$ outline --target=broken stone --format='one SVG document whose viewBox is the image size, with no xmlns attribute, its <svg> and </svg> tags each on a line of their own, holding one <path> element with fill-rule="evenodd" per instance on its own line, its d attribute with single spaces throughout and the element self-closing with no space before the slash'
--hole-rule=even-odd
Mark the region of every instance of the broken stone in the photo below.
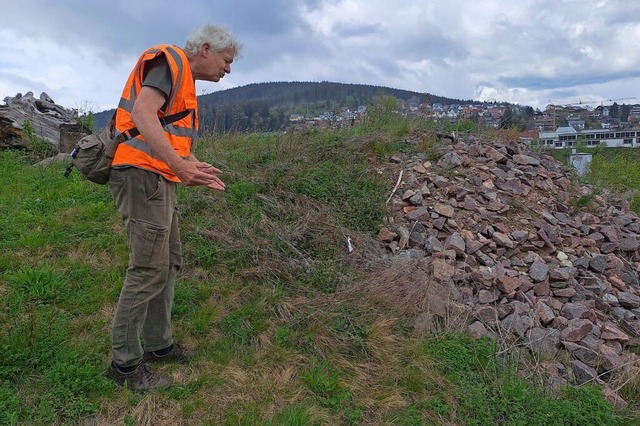
<svg viewBox="0 0 640 426">
<path fill-rule="evenodd" d="M 416 195 L 416 192 L 413 190 L 406 190 L 402 196 L 401 198 L 404 200 L 408 200 L 409 199 L 415 195 Z"/>
<path fill-rule="evenodd" d="M 569 288 L 554 289 L 552 292 L 554 296 L 569 299 L 573 297 L 577 294 L 576 290 L 572 287 L 567 287 Z"/>
<path fill-rule="evenodd" d="M 593 328 L 593 324 L 589 320 L 583 319 L 574 319 L 569 321 L 567 327 L 561 331 L 561 340 L 566 341 L 573 342 L 577 342 L 581 340 L 589 334 Z"/>
<path fill-rule="evenodd" d="M 587 304 L 583 303 L 565 303 L 560 312 L 561 315 L 568 319 L 586 319 L 589 315 L 591 308 Z"/>
<path fill-rule="evenodd" d="M 496 291 L 483 290 L 485 289 L 478 291 L 478 302 L 482 304 L 488 304 L 496 302 L 499 298 L 500 296 L 498 292 Z"/>
<path fill-rule="evenodd" d="M 409 198 L 409 202 L 413 205 L 415 206 L 419 206 L 423 203 L 424 199 L 422 195 L 423 194 L 415 194 Z"/>
<path fill-rule="evenodd" d="M 507 235 L 501 232 L 494 232 L 492 236 L 492 239 L 499 245 L 509 248 L 514 248 L 515 246 L 515 242 Z"/>
<path fill-rule="evenodd" d="M 454 152 L 449 152 L 444 155 L 438 162 L 438 166 L 445 168 L 454 168 L 463 165 L 464 160 Z"/>
<path fill-rule="evenodd" d="M 384 227 L 386 228 L 381 228 L 378 234 L 378 240 L 382 242 L 390 242 L 394 240 L 397 236 L 397 234 L 391 231 L 388 228 Z"/>
<path fill-rule="evenodd" d="M 614 340 L 622 342 L 626 342 L 630 339 L 628 335 L 618 328 L 613 322 L 607 322 L 603 324 L 601 331 L 601 338 L 605 340 Z"/>
<path fill-rule="evenodd" d="M 536 166 L 540 165 L 540 161 L 537 159 L 533 157 L 526 155 L 521 154 L 517 154 L 513 156 L 513 160 L 516 164 L 523 165 L 532 165 Z"/>
<path fill-rule="evenodd" d="M 577 269 L 572 267 L 555 267 L 550 269 L 548 274 L 549 280 L 554 281 L 566 281 L 570 279 L 577 274 Z"/>
<path fill-rule="evenodd" d="M 572 370 L 576 379 L 576 384 L 593 383 L 603 383 L 601 379 L 598 378 L 598 374 L 596 370 L 590 367 L 581 361 L 577 360 L 572 360 L 571 363 Z"/>
<path fill-rule="evenodd" d="M 640 297 L 632 293 L 628 292 L 620 292 L 618 295 L 618 300 L 621 306 L 629 308 L 636 308 L 640 307 Z"/>
<path fill-rule="evenodd" d="M 445 239 L 444 246 L 445 250 L 453 249 L 456 253 L 460 255 L 464 254 L 466 249 L 466 245 L 464 240 L 459 233 L 455 232 Z"/>
<path fill-rule="evenodd" d="M 468 326 L 468 329 L 471 336 L 476 339 L 479 339 L 488 335 L 488 331 L 484 325 L 479 321 L 476 321 Z"/>
<path fill-rule="evenodd" d="M 538 282 L 545 280 L 548 276 L 549 268 L 547 264 L 541 261 L 536 260 L 531 264 L 529 271 L 529 275 L 533 281 Z"/>
<path fill-rule="evenodd" d="M 550 293 L 550 286 L 548 281 L 544 281 L 534 285 L 533 289 L 536 296 L 548 296 Z"/>
<path fill-rule="evenodd" d="M 533 319 L 527 316 L 520 316 L 514 313 L 508 316 L 501 322 L 502 326 L 505 330 L 514 334 L 520 337 L 524 337 L 527 331 L 532 328 L 534 324 Z"/>
<path fill-rule="evenodd" d="M 605 385 L 603 391 L 605 397 L 609 403 L 617 409 L 622 410 L 626 409 L 628 405 L 627 401 L 620 397 L 616 391 L 612 389 L 610 385 Z"/>
<path fill-rule="evenodd" d="M 527 345 L 532 353 L 544 359 L 552 359 L 557 355 L 560 339 L 558 330 L 550 329 L 535 328 L 529 331 Z"/>
<path fill-rule="evenodd" d="M 556 317 L 552 308 L 542 301 L 539 301 L 535 306 L 535 311 L 541 323 L 546 326 L 552 323 Z"/>
<path fill-rule="evenodd" d="M 399 164 L 420 165 L 415 172 L 409 171 L 403 185 L 404 193 L 393 198 L 388 230 L 379 232 L 380 242 L 400 256 L 422 256 L 430 262 L 429 269 L 421 270 L 434 282 L 455 287 L 455 297 L 469 307 L 473 320 L 468 331 L 476 337 L 487 336 L 495 338 L 494 330 L 515 339 L 516 345 L 524 343 L 539 357 L 556 357 L 558 350 L 575 359 L 573 381 L 593 379 L 595 373 L 581 366 L 578 362 L 600 374 L 617 369 L 629 361 L 627 343 L 640 338 L 640 219 L 610 193 L 595 195 L 590 187 L 572 188 L 571 171 L 548 155 L 539 157 L 526 151 L 517 143 L 486 143 L 476 138 L 473 142 L 444 145 L 438 166 L 450 177 L 440 176 L 432 165 L 426 166 L 427 154 L 419 153 L 399 158 Z M 588 212 L 572 210 L 575 196 L 594 195 Z M 400 226 L 412 232 L 399 233 Z M 416 282 L 426 278 L 416 273 Z M 553 383 L 562 383 L 563 378 L 558 376 Z M 464 173 L 451 169 L 465 167 Z M 565 346 L 556 344 L 561 337 Z"/>
<path fill-rule="evenodd" d="M 499 319 L 498 312 L 494 307 L 490 306 L 482 306 L 477 309 L 474 315 L 476 319 L 477 319 L 483 323 L 488 325 L 493 326 L 497 323 Z"/>
<path fill-rule="evenodd" d="M 498 279 L 497 284 L 498 289 L 503 293 L 510 294 L 516 291 L 520 287 L 521 283 L 518 279 L 506 276 L 503 276 Z"/>
<path fill-rule="evenodd" d="M 626 252 L 630 252 L 638 250 L 640 247 L 640 239 L 639 239 L 635 237 L 631 237 L 629 238 L 623 238 L 620 242 L 619 249 Z"/>
<path fill-rule="evenodd" d="M 511 237 L 517 242 L 521 243 L 527 240 L 529 235 L 528 231 L 520 230 L 516 230 L 511 233 Z"/>
<path fill-rule="evenodd" d="M 418 207 L 405 214 L 406 218 L 412 221 L 416 221 L 424 217 L 429 215 L 429 209 L 426 207 Z"/>
<path fill-rule="evenodd" d="M 447 204 L 441 203 L 436 203 L 436 204 L 433 208 L 434 211 L 438 214 L 445 217 L 450 218 L 454 217 L 455 212 L 453 207 Z"/>
</svg>

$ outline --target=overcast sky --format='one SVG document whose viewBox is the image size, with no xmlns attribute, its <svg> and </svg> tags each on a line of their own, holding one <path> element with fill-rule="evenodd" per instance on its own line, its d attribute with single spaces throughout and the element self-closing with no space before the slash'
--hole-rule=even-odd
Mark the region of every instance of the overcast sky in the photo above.
<svg viewBox="0 0 640 426">
<path fill-rule="evenodd" d="M 551 101 L 558 104 L 581 103 L 640 103 L 640 0 L 383 0 L 2 0 L 0 11 L 0 98 L 30 91 L 37 97 L 44 91 L 62 106 L 98 112 L 117 106 L 123 84 L 142 50 L 162 42 L 182 46 L 191 29 L 206 22 L 226 26 L 244 46 L 242 56 L 232 65 L 232 72 L 218 84 L 198 82 L 199 94 L 262 82 L 291 81 L 325 81 L 376 85 L 460 99 L 505 101 L 542 108 Z"/>
</svg>

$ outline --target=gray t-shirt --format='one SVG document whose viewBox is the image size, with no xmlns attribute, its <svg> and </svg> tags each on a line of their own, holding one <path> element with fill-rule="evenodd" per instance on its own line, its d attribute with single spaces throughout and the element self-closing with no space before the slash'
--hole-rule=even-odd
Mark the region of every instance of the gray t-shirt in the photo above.
<svg viewBox="0 0 640 426">
<path fill-rule="evenodd" d="M 169 98 L 172 88 L 172 82 L 170 68 L 168 63 L 164 55 L 160 55 L 153 59 L 146 64 L 143 75 L 144 79 L 142 85 L 143 86 L 153 87 L 161 91 L 165 96 L 165 101 Z M 162 108 L 166 108 L 166 101 Z"/>
</svg>

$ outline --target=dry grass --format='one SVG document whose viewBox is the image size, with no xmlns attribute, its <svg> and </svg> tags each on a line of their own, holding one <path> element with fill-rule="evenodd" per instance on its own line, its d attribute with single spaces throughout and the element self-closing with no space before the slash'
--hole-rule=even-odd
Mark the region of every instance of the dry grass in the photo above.
<svg viewBox="0 0 640 426">
<path fill-rule="evenodd" d="M 188 424 L 184 420 L 181 414 L 180 404 L 176 401 L 166 400 L 159 395 L 155 394 L 147 394 L 129 411 L 123 412 L 122 403 L 104 406 L 99 415 L 85 420 L 81 423 L 86 426 L 109 426 L 117 424 L 132 424 L 146 426 L 180 426 Z"/>
<path fill-rule="evenodd" d="M 360 290 L 369 304 L 389 306 L 399 315 L 409 321 L 413 321 L 415 331 L 422 336 L 437 330 L 465 331 L 469 320 L 470 312 L 466 307 L 456 302 L 455 293 L 452 289 L 452 282 L 446 279 L 440 280 L 435 278 L 433 272 L 434 264 L 430 258 L 424 258 L 419 260 L 397 259 L 391 260 L 380 266 L 380 270 L 369 273 Z"/>
</svg>

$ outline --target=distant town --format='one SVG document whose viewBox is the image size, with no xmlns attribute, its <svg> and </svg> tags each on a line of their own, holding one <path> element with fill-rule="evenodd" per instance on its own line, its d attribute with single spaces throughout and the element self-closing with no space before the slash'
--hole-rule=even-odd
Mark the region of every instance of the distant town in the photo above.
<svg viewBox="0 0 640 426">
<path fill-rule="evenodd" d="M 454 123 L 460 120 L 471 120 L 486 128 L 516 128 L 521 131 L 521 139 L 528 143 L 540 145 L 549 148 L 569 148 L 577 146 L 590 147 L 639 147 L 640 129 L 640 105 L 619 104 L 615 101 L 609 105 L 604 105 L 604 101 L 595 108 L 581 105 L 558 105 L 550 103 L 543 111 L 535 110 L 531 107 L 495 102 L 481 102 L 469 104 L 412 104 L 398 100 L 398 108 L 396 112 L 406 117 L 421 116 L 434 121 Z M 364 105 L 354 110 L 344 107 L 332 112 L 325 112 L 309 117 L 302 114 L 291 114 L 289 122 L 300 129 L 316 126 L 341 126 L 352 124 L 366 115 L 367 109 Z"/>
</svg>

